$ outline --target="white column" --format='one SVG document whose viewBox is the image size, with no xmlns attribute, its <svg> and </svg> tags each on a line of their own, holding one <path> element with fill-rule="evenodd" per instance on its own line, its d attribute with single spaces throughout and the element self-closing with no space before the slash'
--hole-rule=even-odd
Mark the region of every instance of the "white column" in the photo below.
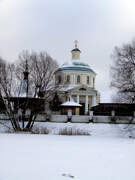
<svg viewBox="0 0 135 180">
<path fill-rule="evenodd" d="M 79 103 L 79 95 L 77 95 L 77 103 Z"/>
<path fill-rule="evenodd" d="M 96 96 L 92 96 L 92 106 L 96 106 L 97 105 L 96 102 Z"/>
<path fill-rule="evenodd" d="M 93 111 L 91 111 L 89 112 L 90 120 L 93 120 Z"/>
<path fill-rule="evenodd" d="M 74 101 L 74 100 L 71 94 L 69 96 L 69 101 L 75 102 Z"/>
<path fill-rule="evenodd" d="M 88 112 L 88 95 L 86 95 L 85 106 L 85 114 L 89 113 Z"/>
</svg>

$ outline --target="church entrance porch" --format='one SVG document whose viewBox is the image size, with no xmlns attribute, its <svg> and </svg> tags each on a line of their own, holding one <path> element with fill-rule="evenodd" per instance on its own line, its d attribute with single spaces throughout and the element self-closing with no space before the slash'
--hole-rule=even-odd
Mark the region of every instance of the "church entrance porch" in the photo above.
<svg viewBox="0 0 135 180">
<path fill-rule="evenodd" d="M 80 115 L 88 115 L 89 113 L 89 111 L 91 107 L 96 105 L 96 95 L 90 95 L 86 93 L 85 95 L 77 94 L 71 94 L 68 96 L 72 97 L 73 100 L 78 103 L 82 105 L 82 107 L 80 107 Z"/>
</svg>

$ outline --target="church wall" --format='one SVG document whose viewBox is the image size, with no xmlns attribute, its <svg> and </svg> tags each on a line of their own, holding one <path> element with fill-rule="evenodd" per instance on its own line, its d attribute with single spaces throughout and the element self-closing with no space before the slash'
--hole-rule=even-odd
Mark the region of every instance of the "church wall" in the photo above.
<svg viewBox="0 0 135 180">
<path fill-rule="evenodd" d="M 77 95 L 72 95 L 73 100 L 76 102 L 77 102 Z"/>
<path fill-rule="evenodd" d="M 99 93 L 96 97 L 96 103 L 99 104 L 100 102 L 100 95 Z"/>
<path fill-rule="evenodd" d="M 62 96 L 61 99 L 62 103 L 66 102 L 67 99 L 66 96 Z"/>
<path fill-rule="evenodd" d="M 93 88 L 93 77 L 91 75 L 90 80 L 90 84 Z"/>
<path fill-rule="evenodd" d="M 60 84 L 63 84 L 64 80 L 65 77 L 63 72 L 58 72 L 55 76 L 55 83 L 58 84 L 59 84 L 59 82 L 58 78 L 59 78 L 60 75 L 61 77 L 61 83 Z"/>
<path fill-rule="evenodd" d="M 88 102 L 91 106 L 92 104 L 92 96 L 88 96 Z"/>
<path fill-rule="evenodd" d="M 94 76 L 89 73 L 73 72 L 75 73 L 70 72 L 64 73 L 60 72 L 58 73 L 57 73 L 56 77 L 56 81 L 58 81 L 58 76 L 61 76 L 62 78 L 62 82 L 60 83 L 64 84 L 62 83 L 67 84 L 81 84 L 88 85 L 91 87 L 95 86 L 94 85 L 93 82 L 93 78 L 96 78 Z M 77 76 L 80 75 L 80 83 L 77 82 Z M 70 82 L 67 82 L 67 78 L 68 74 L 70 77 Z M 87 82 L 87 76 L 89 76 L 89 82 L 90 80 L 89 84 Z"/>
<path fill-rule="evenodd" d="M 79 102 L 81 103 L 85 103 L 85 97 L 87 96 L 81 95 L 79 97 Z"/>
<path fill-rule="evenodd" d="M 95 76 L 89 73 L 75 72 L 74 73 L 69 71 L 70 72 L 59 72 L 57 73 L 55 78 L 56 80 L 56 84 L 58 84 L 58 79 L 60 75 L 61 77 L 61 84 L 75 84 L 80 85 L 78 84 L 82 85 L 81 84 L 87 85 L 91 87 L 94 87 Z M 80 83 L 77 82 L 77 76 L 80 75 Z M 70 82 L 67 82 L 67 75 L 71 76 L 70 77 Z M 88 85 L 87 80 L 87 76 L 89 76 L 89 81 L 90 81 Z"/>
<path fill-rule="evenodd" d="M 73 72 L 71 75 L 71 84 L 74 84 L 74 81 L 75 77 Z"/>
</svg>

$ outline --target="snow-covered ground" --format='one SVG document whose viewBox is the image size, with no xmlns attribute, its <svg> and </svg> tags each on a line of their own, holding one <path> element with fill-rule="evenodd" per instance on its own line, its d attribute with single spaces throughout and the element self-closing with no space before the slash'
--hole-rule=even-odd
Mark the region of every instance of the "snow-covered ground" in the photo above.
<svg viewBox="0 0 135 180">
<path fill-rule="evenodd" d="M 90 124 L 84 123 L 47 123 L 49 122 L 44 123 L 38 122 L 40 123 L 35 123 L 34 129 L 36 127 L 40 128 L 38 129 L 43 129 L 41 128 L 45 127 L 49 130 L 49 134 L 58 134 L 60 130 L 66 128 L 68 129 L 79 130 L 83 132 L 89 132 L 91 136 L 98 137 L 116 137 L 123 138 L 131 136 L 135 137 L 135 125 L 119 124 L 111 124 L 105 123 L 107 124 L 101 123 L 88 123 Z"/>
<path fill-rule="evenodd" d="M 48 128 L 51 134 L 56 133 L 60 129 L 64 127 L 73 128 L 79 128 L 90 132 L 91 136 L 70 136 L 48 135 L 22 134 L 14 134 L 0 133 L 0 180 L 59 180 L 73 179 L 80 180 L 135 180 L 135 173 L 134 169 L 135 163 L 135 139 L 127 137 L 131 134 L 125 129 L 126 125 L 100 124 L 92 124 L 50 123 L 36 123 L 36 126 L 42 128 L 43 126 Z"/>
<path fill-rule="evenodd" d="M 105 123 L 107 124 L 101 123 L 65 123 L 39 122 L 35 122 L 33 129 L 38 129 L 40 133 L 44 128 L 47 129 L 49 134 L 53 135 L 57 135 L 62 129 L 66 128 L 70 130 L 71 129 L 74 131 L 78 130 L 81 132 L 88 132 L 91 136 L 98 137 L 116 137 L 123 138 L 131 136 L 135 137 L 135 125 L 121 124 L 113 124 Z M 0 133 L 4 133 L 7 132 L 12 131 L 11 128 L 11 123 L 8 121 L 0 121 Z M 9 130 L 8 126 L 9 128 L 10 126 L 11 129 Z"/>
</svg>

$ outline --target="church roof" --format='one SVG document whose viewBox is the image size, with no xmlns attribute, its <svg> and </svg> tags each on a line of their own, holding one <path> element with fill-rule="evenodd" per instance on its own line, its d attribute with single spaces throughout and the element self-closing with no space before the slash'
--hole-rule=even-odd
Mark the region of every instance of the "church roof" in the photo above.
<svg viewBox="0 0 135 180">
<path fill-rule="evenodd" d="M 93 74 L 96 74 L 90 67 L 87 63 L 82 62 L 79 60 L 72 60 L 70 61 L 69 61 L 63 64 L 56 72 L 65 71 L 71 70 L 74 71 L 80 71 L 89 72 Z"/>
<path fill-rule="evenodd" d="M 75 48 L 70 52 L 77 51 L 82 52 L 78 49 L 80 48 Z"/>
<path fill-rule="evenodd" d="M 68 106 L 81 107 L 83 105 L 80 105 L 80 104 L 73 101 L 67 101 L 64 103 L 60 105 L 63 106 Z"/>
<path fill-rule="evenodd" d="M 78 45 L 78 41 L 76 40 L 74 41 L 75 45 L 74 49 L 71 51 L 72 55 L 72 60 L 69 61 L 65 63 L 57 70 L 56 71 L 55 73 L 63 71 L 75 71 L 73 72 L 79 71 L 88 72 L 92 74 L 96 75 L 96 74 L 90 67 L 87 63 L 81 62 L 80 57 L 80 52 L 81 54 L 80 48 L 79 50 L 77 43 Z M 74 53 L 75 52 L 77 53 Z"/>
<path fill-rule="evenodd" d="M 59 86 L 59 90 L 64 92 L 67 91 L 65 92 L 70 91 L 68 92 L 76 90 L 74 91 L 80 91 L 82 87 L 83 88 L 87 90 L 85 91 L 90 91 L 90 92 L 95 94 L 96 93 L 98 92 L 92 87 L 88 85 L 81 84 L 77 85 L 79 84 L 68 84 L 70 85 L 65 86 L 67 85 L 63 86 L 63 84 L 60 88 Z"/>
<path fill-rule="evenodd" d="M 80 61 L 81 60 L 73 60 L 75 61 L 72 60 L 71 62 L 67 62 L 62 65 L 62 67 L 75 66 L 82 66 L 89 67 L 89 65 L 85 63 Z"/>
</svg>

